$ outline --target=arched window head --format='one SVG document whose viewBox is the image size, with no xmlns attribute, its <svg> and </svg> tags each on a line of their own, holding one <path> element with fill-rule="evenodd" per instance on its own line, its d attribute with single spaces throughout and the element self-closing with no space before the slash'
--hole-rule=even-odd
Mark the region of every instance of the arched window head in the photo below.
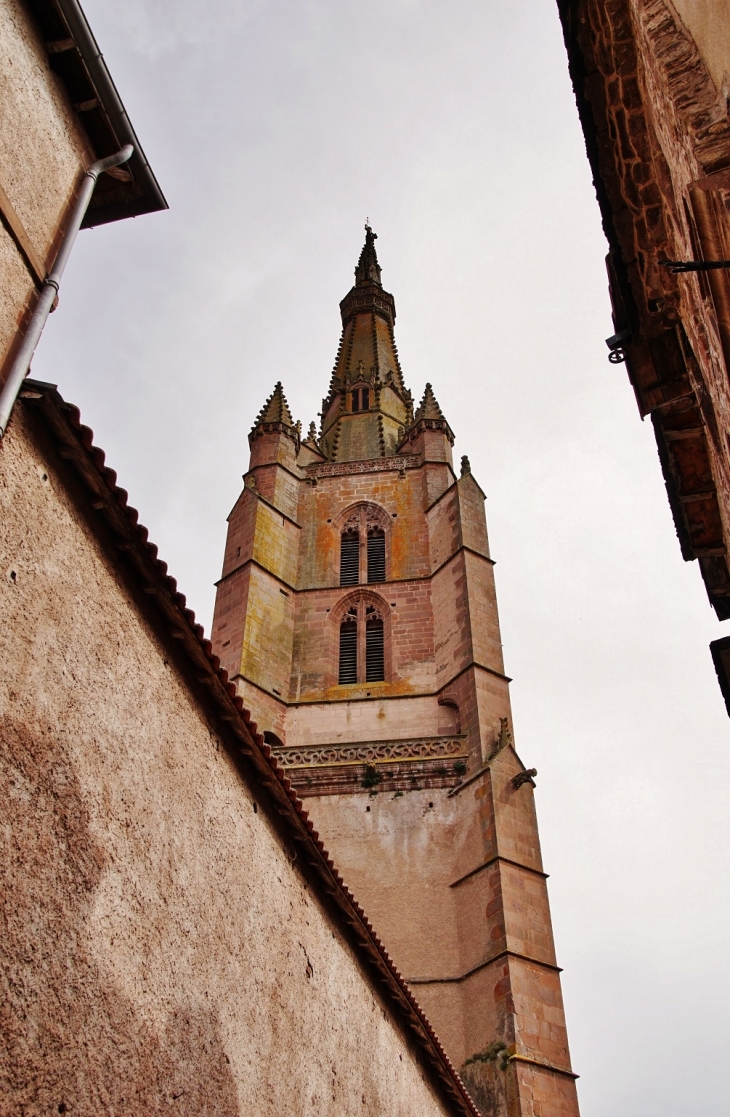
<svg viewBox="0 0 730 1117">
<path fill-rule="evenodd" d="M 438 700 L 438 731 L 439 735 L 445 735 L 458 734 L 460 731 L 460 720 L 459 707 L 453 699 L 449 698 L 443 698 Z"/>
<path fill-rule="evenodd" d="M 387 577 L 387 542 L 390 530 L 390 519 L 386 511 L 375 504 L 363 503 L 350 510 L 341 524 L 340 568 L 339 577 L 340 585 L 355 585 L 365 583 L 384 583 Z"/>
<path fill-rule="evenodd" d="M 339 629 L 339 653 L 338 680 L 340 685 L 385 681 L 385 627 L 382 607 L 364 598 L 350 605 L 341 619 Z"/>
</svg>

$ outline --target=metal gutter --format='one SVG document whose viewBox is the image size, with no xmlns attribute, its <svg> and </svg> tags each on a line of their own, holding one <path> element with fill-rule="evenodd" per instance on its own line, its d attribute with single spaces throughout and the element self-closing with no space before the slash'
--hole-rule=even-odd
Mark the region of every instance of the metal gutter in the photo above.
<svg viewBox="0 0 730 1117">
<path fill-rule="evenodd" d="M 127 145 L 113 155 L 97 161 L 85 172 L 71 216 L 51 271 L 43 282 L 37 303 L 0 395 L 0 439 L 3 437 L 19 392 L 26 376 L 34 353 L 51 310 L 58 295 L 61 279 L 86 213 L 99 175 L 128 161 L 132 153 L 131 145 Z"/>
</svg>

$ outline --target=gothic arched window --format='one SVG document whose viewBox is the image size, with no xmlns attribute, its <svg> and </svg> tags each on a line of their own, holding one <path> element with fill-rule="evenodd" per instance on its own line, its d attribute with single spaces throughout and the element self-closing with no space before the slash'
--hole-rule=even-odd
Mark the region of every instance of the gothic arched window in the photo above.
<svg viewBox="0 0 730 1117">
<path fill-rule="evenodd" d="M 390 527 L 388 514 L 377 505 L 361 504 L 349 512 L 345 521 L 341 523 L 339 585 L 356 585 L 364 583 L 384 583 L 387 577 L 386 553 Z"/>
<path fill-rule="evenodd" d="M 340 622 L 339 631 L 339 662 L 338 679 L 340 686 L 360 683 L 385 681 L 385 642 L 384 621 L 380 607 L 365 598 L 350 605 Z"/>
</svg>

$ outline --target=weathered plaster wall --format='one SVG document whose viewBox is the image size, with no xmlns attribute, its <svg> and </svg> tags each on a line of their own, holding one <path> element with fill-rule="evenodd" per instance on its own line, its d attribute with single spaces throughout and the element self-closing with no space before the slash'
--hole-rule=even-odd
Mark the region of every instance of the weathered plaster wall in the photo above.
<svg viewBox="0 0 730 1117">
<path fill-rule="evenodd" d="M 250 787 L 214 735 L 166 650 L 75 507 L 50 456 L 29 434 L 21 404 L 0 453 L 0 604 L 2 816 L 2 875 L 0 1108 L 4 1114 L 186 1114 L 247 1115 L 433 1115 L 444 1113 L 394 1022 L 389 1018 L 350 950 L 301 876 Z"/>
<path fill-rule="evenodd" d="M 60 84 L 50 69 L 46 50 L 22 0 L 0 0 L 0 184 L 17 214 L 38 257 L 47 266 L 52 262 L 60 227 L 75 193 L 82 170 L 93 160 L 78 120 Z M 24 310 L 35 289 L 34 281 L 5 228 L 0 227 L 0 380 L 3 375 L 2 366 Z"/>
</svg>

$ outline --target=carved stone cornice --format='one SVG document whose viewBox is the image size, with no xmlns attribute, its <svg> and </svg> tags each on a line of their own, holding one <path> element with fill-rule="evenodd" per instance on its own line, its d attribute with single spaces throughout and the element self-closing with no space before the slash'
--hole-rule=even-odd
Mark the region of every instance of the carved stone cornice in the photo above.
<svg viewBox="0 0 730 1117">
<path fill-rule="evenodd" d="M 396 314 L 393 296 L 375 284 L 352 287 L 341 303 L 340 308 L 343 326 L 347 324 L 356 314 L 373 313 L 377 314 L 391 325 L 394 324 Z"/>
<path fill-rule="evenodd" d="M 417 468 L 420 464 L 420 457 L 413 455 L 405 456 L 405 455 L 348 462 L 316 464 L 304 467 L 304 472 L 307 477 L 322 477 L 395 470 L 400 470 Z"/>
<path fill-rule="evenodd" d="M 467 738 L 463 733 L 436 737 L 421 737 L 405 740 L 354 742 L 305 747 L 283 747 L 272 751 L 300 796 L 339 794 L 401 792 L 425 788 L 454 788 L 465 776 L 468 761 Z"/>
<path fill-rule="evenodd" d="M 455 437 L 447 421 L 442 418 L 423 418 L 415 421 L 413 426 L 408 430 L 404 437 L 400 440 L 399 445 L 403 445 L 406 442 L 414 442 L 421 431 L 426 430 L 435 430 L 440 431 L 446 434 L 451 444 L 454 445 Z"/>
</svg>

